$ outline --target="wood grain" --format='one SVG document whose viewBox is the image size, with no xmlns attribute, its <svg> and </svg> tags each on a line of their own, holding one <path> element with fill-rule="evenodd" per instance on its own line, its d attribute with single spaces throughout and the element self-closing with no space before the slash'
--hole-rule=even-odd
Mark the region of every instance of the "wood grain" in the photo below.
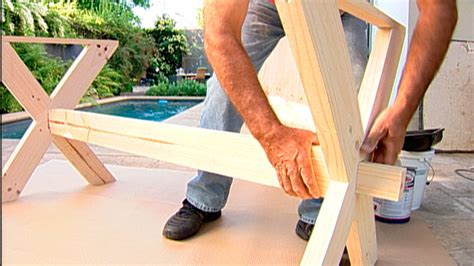
<svg viewBox="0 0 474 266">
<path fill-rule="evenodd" d="M 47 112 L 50 102 L 49 97 L 27 67 L 16 53 L 11 44 L 4 42 L 2 44 L 2 82 L 22 106 L 29 115 L 36 120 L 41 120 L 46 121 Z"/>
<path fill-rule="evenodd" d="M 77 171 L 90 185 L 101 185 L 116 181 L 112 175 L 102 163 L 88 146 L 86 143 L 80 141 L 68 139 L 58 136 L 53 135 L 53 142 L 58 149 L 62 152 L 65 157 Z"/>
<path fill-rule="evenodd" d="M 2 170 L 2 202 L 7 202 L 16 200 L 19 196 L 39 163 L 47 150 L 51 143 L 51 136 L 48 129 L 48 125 L 46 121 L 40 122 L 34 121 L 32 123 L 13 152 Z"/>
<path fill-rule="evenodd" d="M 265 153 L 258 142 L 252 136 L 199 128 L 193 128 L 169 124 L 77 111 L 56 109 L 49 112 L 51 134 L 115 149 L 170 162 L 194 168 L 234 177 L 275 187 L 279 186 L 275 171 L 269 162 Z M 358 167 L 357 192 L 364 194 L 368 192 L 381 198 L 398 199 L 402 192 L 401 181 L 404 169 L 392 166 L 367 162 L 363 162 Z M 313 164 L 318 169 L 318 182 L 324 192 L 326 190 L 329 179 L 325 166 L 326 163 L 321 148 L 316 145 L 313 149 Z"/>
<path fill-rule="evenodd" d="M 86 39 L 60 38 L 40 37 L 20 36 L 2 36 L 2 43 L 32 43 L 55 44 L 73 44 L 82 45 L 99 44 L 103 44 L 112 45 L 118 42 L 114 40 L 108 40 Z"/>
</svg>

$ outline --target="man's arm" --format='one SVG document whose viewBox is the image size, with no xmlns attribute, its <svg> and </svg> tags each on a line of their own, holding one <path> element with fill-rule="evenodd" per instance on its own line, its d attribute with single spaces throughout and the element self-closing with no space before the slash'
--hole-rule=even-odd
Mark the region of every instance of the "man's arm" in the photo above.
<svg viewBox="0 0 474 266">
<path fill-rule="evenodd" d="M 394 164 L 403 145 L 404 139 L 408 125 L 418 105 L 439 68 L 446 54 L 457 20 L 456 0 L 418 0 L 417 3 L 420 13 L 413 35 L 409 50 L 406 64 L 402 76 L 397 96 L 393 105 L 382 112 L 377 118 L 361 148 L 362 152 L 368 154 L 373 152 L 373 161 L 381 163 Z"/>
<path fill-rule="evenodd" d="M 272 164 L 276 169 L 281 186 L 287 194 L 298 196 L 302 198 L 318 198 L 320 194 L 310 161 L 312 144 L 319 144 L 316 134 L 309 131 L 287 127 L 282 125 L 270 105 L 257 78 L 257 74 L 243 46 L 241 39 L 241 30 L 247 11 L 249 2 L 242 0 L 206 0 L 204 10 L 204 23 L 205 49 L 208 57 L 224 90 L 237 110 L 243 118 L 253 136 L 260 142 Z"/>
</svg>

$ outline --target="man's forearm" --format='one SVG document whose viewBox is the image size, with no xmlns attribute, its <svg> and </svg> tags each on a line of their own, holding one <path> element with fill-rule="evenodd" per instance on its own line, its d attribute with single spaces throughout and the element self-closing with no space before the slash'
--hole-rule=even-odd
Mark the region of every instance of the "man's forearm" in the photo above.
<svg viewBox="0 0 474 266">
<path fill-rule="evenodd" d="M 399 114 L 403 124 L 407 126 L 417 107 L 434 76 L 438 70 L 446 54 L 457 19 L 457 13 L 455 0 L 418 0 L 418 5 L 420 13 L 412 38 L 406 63 L 401 80 L 397 97 L 393 106 Z"/>
<path fill-rule="evenodd" d="M 218 36 L 211 36 L 206 43 L 206 50 L 208 53 L 208 57 L 215 70 L 221 84 L 227 94 L 237 110 L 242 116 L 253 136 L 261 142 L 267 134 L 278 128 L 281 124 L 270 105 L 264 93 L 258 80 L 257 74 L 253 66 L 240 41 L 235 39 L 232 35 L 221 34 Z"/>
</svg>

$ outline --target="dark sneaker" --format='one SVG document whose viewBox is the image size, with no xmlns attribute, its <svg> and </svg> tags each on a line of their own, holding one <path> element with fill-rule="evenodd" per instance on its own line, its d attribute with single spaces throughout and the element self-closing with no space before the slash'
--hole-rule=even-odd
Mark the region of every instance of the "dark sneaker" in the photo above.
<svg viewBox="0 0 474 266">
<path fill-rule="evenodd" d="M 302 239 L 306 241 L 308 241 L 311 235 L 314 225 L 312 224 L 307 223 L 301 220 L 299 220 L 296 226 L 295 231 L 298 236 Z M 343 266 L 350 265 L 347 248 L 344 248 L 343 256 L 342 257 L 339 266 Z"/>
<path fill-rule="evenodd" d="M 200 230 L 201 226 L 204 222 L 209 222 L 213 221 L 217 219 L 221 216 L 221 211 L 215 212 L 206 212 L 199 209 L 195 207 L 186 200 L 183 200 L 183 207 L 175 214 L 169 218 L 164 227 L 163 232 L 163 236 L 169 239 L 178 240 L 182 240 L 194 235 Z"/>
<path fill-rule="evenodd" d="M 296 226 L 295 231 L 298 236 L 302 239 L 306 241 L 308 241 L 311 235 L 312 231 L 314 227 L 314 224 L 310 224 L 305 222 L 301 220 L 299 220 Z"/>
</svg>

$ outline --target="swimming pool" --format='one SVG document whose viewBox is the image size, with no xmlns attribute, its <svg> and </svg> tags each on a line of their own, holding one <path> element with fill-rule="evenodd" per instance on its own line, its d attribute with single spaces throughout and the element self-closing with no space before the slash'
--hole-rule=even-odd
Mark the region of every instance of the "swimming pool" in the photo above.
<svg viewBox="0 0 474 266">
<path fill-rule="evenodd" d="M 157 121 L 162 121 L 187 109 L 201 102 L 199 101 L 182 101 L 150 100 L 130 100 L 95 106 L 82 109 L 80 110 L 83 111 L 131 118 L 146 120 Z M 30 119 L 1 125 L 2 127 L 2 138 L 15 139 L 20 139 L 26 131 L 28 127 L 31 123 Z"/>
</svg>

